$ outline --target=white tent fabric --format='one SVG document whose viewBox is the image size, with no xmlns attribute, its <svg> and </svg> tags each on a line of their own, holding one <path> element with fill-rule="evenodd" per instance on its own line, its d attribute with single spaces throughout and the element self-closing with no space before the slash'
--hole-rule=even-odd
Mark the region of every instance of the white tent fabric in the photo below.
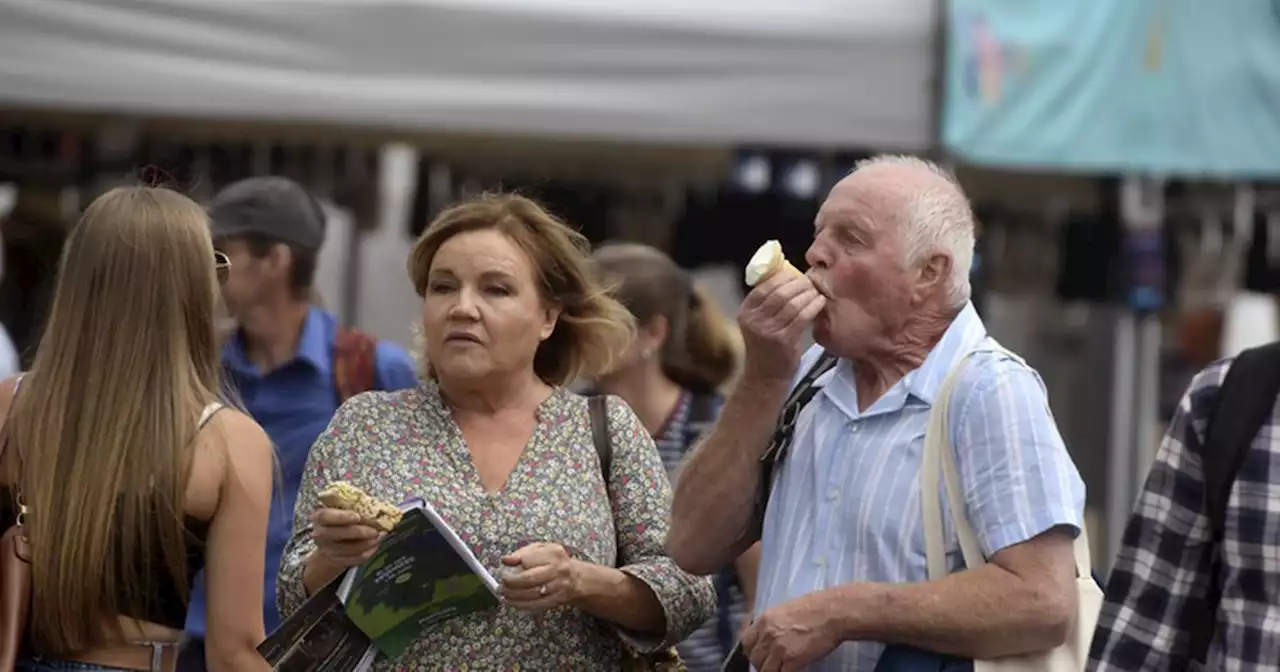
<svg viewBox="0 0 1280 672">
<path fill-rule="evenodd" d="M 309 121 L 423 131 L 453 131 L 690 144 L 758 142 L 921 149 L 932 143 L 935 0 L 378 0 L 0 0 L 0 103 L 194 117 Z"/>
</svg>

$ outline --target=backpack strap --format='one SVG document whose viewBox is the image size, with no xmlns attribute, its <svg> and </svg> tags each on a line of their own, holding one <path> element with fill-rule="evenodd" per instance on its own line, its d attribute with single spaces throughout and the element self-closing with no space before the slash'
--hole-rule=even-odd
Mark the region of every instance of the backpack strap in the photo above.
<svg viewBox="0 0 1280 672">
<path fill-rule="evenodd" d="M 1210 565 L 1210 578 L 1205 598 L 1191 629 L 1189 655 L 1204 664 L 1216 632 L 1217 614 L 1222 588 L 1222 550 L 1225 534 L 1227 506 L 1236 477 L 1251 448 L 1254 439 L 1273 413 L 1280 390 L 1280 341 L 1243 351 L 1230 365 L 1208 420 L 1201 453 L 1205 487 L 1205 512 L 1208 518 L 1212 537 Z"/>
<path fill-rule="evenodd" d="M 334 381 L 339 397 L 339 405 L 358 394 L 375 389 L 377 339 L 367 333 L 353 329 L 339 328 L 335 341 L 333 353 L 333 365 Z"/>
</svg>

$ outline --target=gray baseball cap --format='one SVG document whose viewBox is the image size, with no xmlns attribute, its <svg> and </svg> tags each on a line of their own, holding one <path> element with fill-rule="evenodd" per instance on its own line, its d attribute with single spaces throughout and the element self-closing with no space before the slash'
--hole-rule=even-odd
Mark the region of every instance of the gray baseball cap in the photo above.
<svg viewBox="0 0 1280 672">
<path fill-rule="evenodd" d="M 232 183 L 217 193 L 207 206 L 213 238 L 218 239 L 247 235 L 257 235 L 311 250 L 318 250 L 323 243 L 325 234 L 325 216 L 319 201 L 299 184 L 285 177 L 268 176 L 248 178 Z"/>
</svg>

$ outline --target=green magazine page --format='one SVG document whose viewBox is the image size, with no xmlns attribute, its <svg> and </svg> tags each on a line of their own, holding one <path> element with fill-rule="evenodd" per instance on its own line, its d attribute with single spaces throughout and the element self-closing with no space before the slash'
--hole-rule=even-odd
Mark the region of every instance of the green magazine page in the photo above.
<svg viewBox="0 0 1280 672">
<path fill-rule="evenodd" d="M 384 539 L 377 553 L 352 574 L 345 605 L 347 617 L 369 637 L 380 652 L 391 659 L 396 658 L 427 629 L 442 621 L 499 605 L 497 581 L 478 562 L 470 550 L 431 508 L 417 500 L 406 511 L 400 523 Z"/>
</svg>

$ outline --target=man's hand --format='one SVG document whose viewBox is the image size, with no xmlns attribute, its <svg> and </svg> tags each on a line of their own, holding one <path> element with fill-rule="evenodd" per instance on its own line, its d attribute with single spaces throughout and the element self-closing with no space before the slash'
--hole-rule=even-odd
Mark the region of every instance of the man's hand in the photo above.
<svg viewBox="0 0 1280 672">
<path fill-rule="evenodd" d="M 757 672 L 797 672 L 830 654 L 840 643 L 830 617 L 825 611 L 819 594 L 809 594 L 775 606 L 765 611 L 745 630 L 742 640 L 744 650 Z"/>
<path fill-rule="evenodd" d="M 801 341 L 804 333 L 825 306 L 826 300 L 808 278 L 787 273 L 775 273 L 750 292 L 744 300 L 738 318 L 744 339 L 745 357 L 744 377 L 791 381 L 802 355 Z"/>
</svg>

